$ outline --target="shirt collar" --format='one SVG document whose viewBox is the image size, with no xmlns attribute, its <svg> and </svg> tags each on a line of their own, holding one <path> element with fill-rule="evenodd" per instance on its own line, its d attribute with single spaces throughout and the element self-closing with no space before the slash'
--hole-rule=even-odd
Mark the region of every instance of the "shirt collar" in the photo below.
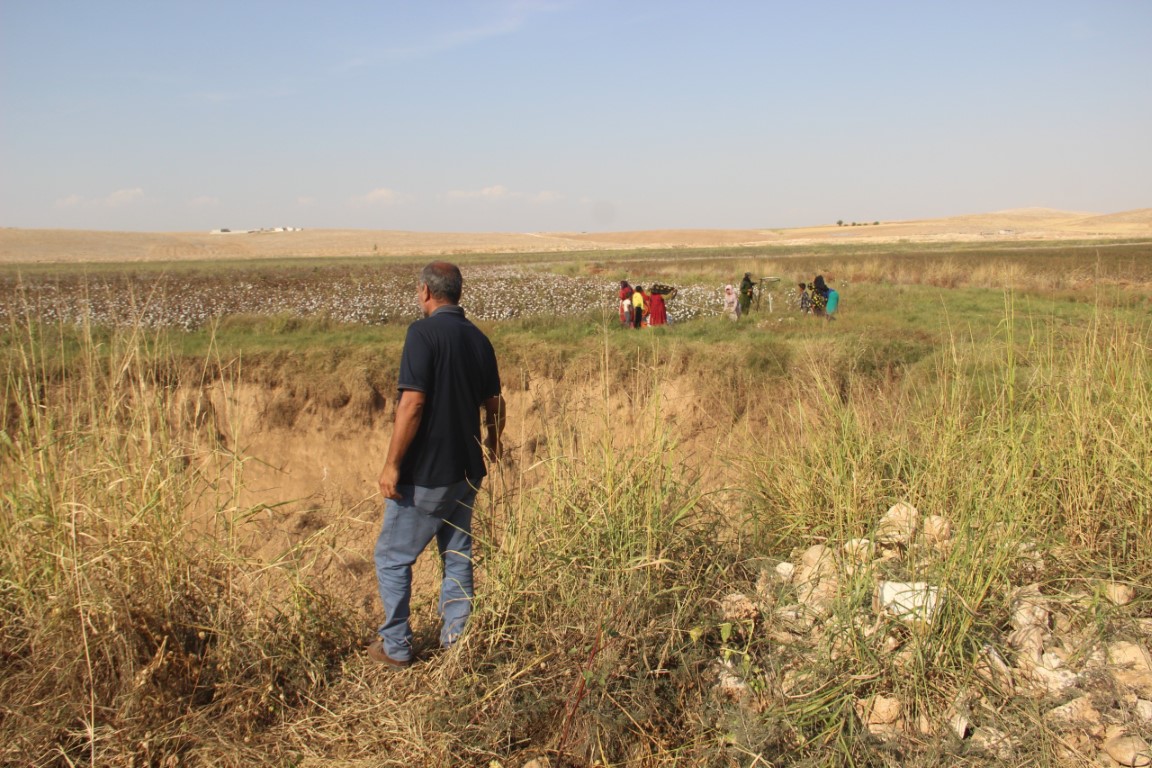
<svg viewBox="0 0 1152 768">
<path fill-rule="evenodd" d="M 465 312 L 461 306 L 457 305 L 445 304 L 447 305 L 442 305 L 431 312 L 429 316 L 430 318 L 442 313 L 449 314 L 458 314 L 463 317 Z"/>
</svg>

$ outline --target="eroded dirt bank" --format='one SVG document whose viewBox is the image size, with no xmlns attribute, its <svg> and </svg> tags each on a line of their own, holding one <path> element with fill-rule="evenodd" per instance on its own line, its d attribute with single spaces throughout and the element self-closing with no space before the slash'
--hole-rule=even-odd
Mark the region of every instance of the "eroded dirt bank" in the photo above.
<svg viewBox="0 0 1152 768">
<path fill-rule="evenodd" d="M 395 395 L 368 388 L 338 404 L 299 394 L 295 388 L 250 382 L 216 382 L 204 388 L 184 388 L 179 395 L 185 428 L 195 431 L 199 449 L 194 461 L 208 487 L 195 514 L 203 520 L 229 515 L 241 524 L 233 526 L 251 557 L 264 562 L 298 559 L 331 589 L 350 596 L 364 611 L 366 621 L 373 621 L 378 607 L 371 558 L 383 505 L 375 483 L 390 441 Z M 488 478 L 479 499 L 476 522 L 479 547 L 501 527 L 504 506 L 497 502 L 546 482 L 549 461 L 573 454 L 583 444 L 603 442 L 610 434 L 613 445 L 620 446 L 659 432 L 671 438 L 670 456 L 712 488 L 723 489 L 730 467 L 725 459 L 738 416 L 725 404 L 710 400 L 706 382 L 688 374 L 654 385 L 643 375 L 633 375 L 627 387 L 618 381 L 535 378 L 519 371 L 508 371 L 504 391 L 508 406 L 505 456 Z M 416 568 L 417 589 L 433 594 L 437 565 L 433 557 L 423 557 Z"/>
</svg>

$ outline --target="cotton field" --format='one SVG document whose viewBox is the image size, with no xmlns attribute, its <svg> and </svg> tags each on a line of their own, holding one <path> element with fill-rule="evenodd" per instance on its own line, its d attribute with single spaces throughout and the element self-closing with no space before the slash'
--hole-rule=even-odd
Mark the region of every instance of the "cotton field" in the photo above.
<svg viewBox="0 0 1152 768">
<path fill-rule="evenodd" d="M 316 267 L 243 269 L 226 267 L 213 272 L 148 273 L 123 271 L 80 275 L 0 275 L 0 317 L 7 321 L 23 318 L 66 324 L 89 322 L 97 326 L 196 329 L 215 319 L 231 315 L 326 317 L 338 322 L 372 324 L 408 321 L 417 318 L 415 274 L 410 267 Z M 464 267 L 465 288 L 462 303 L 471 319 L 500 320 L 543 315 L 569 316 L 598 311 L 616 312 L 618 282 L 601 278 L 556 275 L 512 267 Z M 711 286 L 680 286 L 677 295 L 667 303 L 671 323 L 720 312 L 720 290 Z"/>
</svg>

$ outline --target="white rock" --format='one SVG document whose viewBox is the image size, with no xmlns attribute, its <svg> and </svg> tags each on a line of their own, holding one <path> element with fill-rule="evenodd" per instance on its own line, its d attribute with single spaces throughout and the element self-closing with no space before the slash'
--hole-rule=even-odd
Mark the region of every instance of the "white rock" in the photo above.
<svg viewBox="0 0 1152 768">
<path fill-rule="evenodd" d="M 760 570 L 754 589 L 755 598 L 762 607 L 768 607 L 775 603 L 778 598 L 776 587 L 782 581 L 775 572 L 774 568 L 765 567 Z"/>
<path fill-rule="evenodd" d="M 1011 631 L 1007 638 L 1009 645 L 1017 651 L 1021 657 L 1026 657 L 1034 662 L 1039 662 L 1040 658 L 1044 651 L 1044 645 L 1049 634 L 1040 626 L 1031 626 Z"/>
<path fill-rule="evenodd" d="M 1099 670 L 1107 667 L 1107 654 L 1106 649 L 1098 646 L 1092 646 L 1090 651 L 1085 655 L 1081 666 L 1086 670 Z M 1086 640 L 1080 644 L 1085 647 L 1090 645 L 1090 641 Z"/>
<path fill-rule="evenodd" d="M 1095 708 L 1089 696 L 1085 695 L 1072 700 L 1047 712 L 1044 716 L 1044 720 L 1051 726 L 1059 730 L 1067 730 L 1075 728 L 1082 729 L 1098 739 L 1104 735 L 1103 723 L 1100 712 Z"/>
<path fill-rule="evenodd" d="M 1108 756 L 1123 766 L 1129 766 L 1137 768 L 1152 765 L 1152 754 L 1148 743 L 1141 737 L 1129 734 L 1121 728 L 1111 728 L 1104 742 L 1103 747 Z"/>
<path fill-rule="evenodd" d="M 866 726 L 870 734 L 884 741 L 897 739 L 905 734 L 905 725 L 902 720 L 894 723 L 868 723 Z"/>
<path fill-rule="evenodd" d="M 971 728 L 970 711 L 970 705 L 973 695 L 969 689 L 962 689 L 956 695 L 945 716 L 949 729 L 960 739 L 966 739 Z"/>
<path fill-rule="evenodd" d="M 1135 589 L 1129 584 L 1111 581 L 1102 584 L 1102 593 L 1107 600 L 1115 605 L 1120 606 L 1126 605 L 1131 602 L 1135 597 Z"/>
<path fill-rule="evenodd" d="M 832 550 L 824 545 L 813 545 L 800 556 L 800 563 L 793 580 L 796 587 L 797 598 L 807 609 L 820 616 L 830 615 L 838 589 L 838 584 L 835 561 Z"/>
<path fill-rule="evenodd" d="M 967 737 L 971 724 L 969 717 L 965 714 L 957 711 L 950 714 L 948 721 L 948 726 L 959 739 L 963 739 Z"/>
<path fill-rule="evenodd" d="M 1022 655 L 1028 657 L 1033 661 L 1039 661 L 1047 641 L 1051 636 L 1049 631 L 1050 617 L 1048 602 L 1041 594 L 1039 585 L 1033 584 L 1017 589 L 1012 596 L 1011 608 L 1012 612 L 1010 622 L 1013 630 L 1008 637 L 1008 643 Z"/>
<path fill-rule="evenodd" d="M 785 561 L 778 564 L 775 568 L 775 572 L 782 582 L 787 583 L 791 583 L 797 570 L 795 565 L 787 561 Z"/>
<path fill-rule="evenodd" d="M 1015 741 L 1006 733 L 993 728 L 985 727 L 979 727 L 973 733 L 971 739 L 972 745 L 1001 761 L 1008 761 L 1013 759 L 1016 749 Z"/>
<path fill-rule="evenodd" d="M 844 556 L 846 559 L 857 564 L 862 564 L 872 558 L 874 551 L 874 546 L 870 539 L 863 538 L 859 538 L 850 540 L 844 543 L 841 548 Z"/>
<path fill-rule="evenodd" d="M 1034 693 L 1046 694 L 1055 697 L 1060 697 L 1081 682 L 1080 676 L 1069 669 L 1064 668 L 1063 660 L 1058 655 L 1045 653 L 1037 659 L 1027 655 L 1018 656 L 1017 668 L 1020 678 L 1031 684 L 1027 686 Z"/>
<path fill-rule="evenodd" d="M 889 724 L 894 723 L 901 719 L 903 712 L 902 702 L 896 697 L 877 695 L 866 699 L 858 700 L 854 704 L 857 715 L 862 722 L 872 724 Z"/>
<path fill-rule="evenodd" d="M 1039 627 L 1048 628 L 1049 620 L 1048 602 L 1041 594 L 1039 585 L 1033 584 L 1017 590 L 1013 595 L 1011 625 L 1016 629 L 1023 629 L 1029 627 Z"/>
<path fill-rule="evenodd" d="M 1142 698 L 1152 698 L 1152 659 L 1146 649 L 1135 643 L 1124 641 L 1117 641 L 1109 645 L 1107 651 L 1108 663 L 1112 668 L 1110 672 L 1114 680 L 1122 687 L 1131 689 Z"/>
<path fill-rule="evenodd" d="M 885 740 L 902 736 L 907 728 L 903 719 L 903 706 L 898 698 L 878 695 L 865 699 L 856 701 L 854 705 L 857 716 L 865 725 L 871 734 Z"/>
<path fill-rule="evenodd" d="M 866 572 L 872 567 L 875 554 L 875 546 L 871 540 L 862 538 L 847 541 L 839 548 L 843 574 L 850 577 L 862 572 Z"/>
<path fill-rule="evenodd" d="M 1001 655 L 991 644 L 985 643 L 982 647 L 974 669 L 977 675 L 992 685 L 1001 692 L 1007 694 L 1012 694 L 1015 689 L 1013 677 L 1010 669 Z"/>
<path fill-rule="evenodd" d="M 1152 701 L 1141 699 L 1138 698 L 1133 708 L 1136 717 L 1146 724 L 1152 724 Z"/>
<path fill-rule="evenodd" d="M 883 562 L 887 562 L 900 559 L 901 553 L 893 548 L 884 548 L 881 550 L 880 561 Z"/>
<path fill-rule="evenodd" d="M 794 634 L 806 634 L 815 626 L 815 617 L 811 611 L 801 605 L 789 605 L 778 608 L 775 612 L 776 619 L 790 632 Z"/>
<path fill-rule="evenodd" d="M 797 585 L 797 599 L 811 612 L 820 617 L 825 617 L 831 614 L 838 591 L 838 582 L 835 575 L 823 575 L 805 581 Z"/>
<path fill-rule="evenodd" d="M 1067 669 L 1052 670 L 1038 665 L 1029 671 L 1030 677 L 1043 693 L 1053 697 L 1059 697 L 1080 685 L 1081 679 L 1079 675 Z"/>
<path fill-rule="evenodd" d="M 953 529 L 952 524 L 948 519 L 938 515 L 930 515 L 924 518 L 922 529 L 922 535 L 927 543 L 939 549 L 945 548 L 951 542 L 953 535 Z"/>
<path fill-rule="evenodd" d="M 879 543 L 905 545 L 914 537 L 918 526 L 919 518 L 919 513 L 916 508 L 905 502 L 899 502 L 890 508 L 881 518 L 877 526 L 875 538 Z"/>
<path fill-rule="evenodd" d="M 718 679 L 716 685 L 717 689 L 724 694 L 732 698 L 738 698 L 745 694 L 748 690 L 747 683 L 735 671 L 731 663 L 727 661 L 721 661 L 719 664 Z"/>
<path fill-rule="evenodd" d="M 921 582 L 880 581 L 877 586 L 873 601 L 873 609 L 876 614 L 885 613 L 905 622 L 930 623 L 934 617 L 940 605 L 940 593 L 938 587 Z"/>
<path fill-rule="evenodd" d="M 822 544 L 817 544 L 810 547 L 803 552 L 799 559 L 799 570 L 804 571 L 804 570 L 811 571 L 823 568 L 829 568 L 834 567 L 833 551 L 827 546 Z"/>
<path fill-rule="evenodd" d="M 1087 767 L 1092 765 L 1107 766 L 1111 768 L 1117 764 L 1098 750 L 1098 741 L 1093 739 L 1089 734 L 1081 730 L 1070 730 L 1060 735 L 1057 743 L 1053 745 L 1055 749 L 1054 755 L 1059 759 L 1053 764 L 1062 767 L 1066 766 Z M 1090 762 L 1091 755 L 1097 755 L 1098 760 Z"/>
</svg>

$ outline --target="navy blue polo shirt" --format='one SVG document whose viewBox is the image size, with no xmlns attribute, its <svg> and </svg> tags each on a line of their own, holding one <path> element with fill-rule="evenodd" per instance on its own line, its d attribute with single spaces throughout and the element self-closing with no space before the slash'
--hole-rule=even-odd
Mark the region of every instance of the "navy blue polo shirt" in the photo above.
<svg viewBox="0 0 1152 768">
<path fill-rule="evenodd" d="M 466 479 L 477 482 L 486 475 L 483 458 L 480 411 L 483 401 L 501 393 L 496 355 L 488 338 L 464 316 L 463 308 L 446 304 L 409 326 L 400 363 L 398 389 L 424 392 L 425 403 L 419 428 L 400 465 L 399 484 L 432 487 L 448 486 Z"/>
</svg>

